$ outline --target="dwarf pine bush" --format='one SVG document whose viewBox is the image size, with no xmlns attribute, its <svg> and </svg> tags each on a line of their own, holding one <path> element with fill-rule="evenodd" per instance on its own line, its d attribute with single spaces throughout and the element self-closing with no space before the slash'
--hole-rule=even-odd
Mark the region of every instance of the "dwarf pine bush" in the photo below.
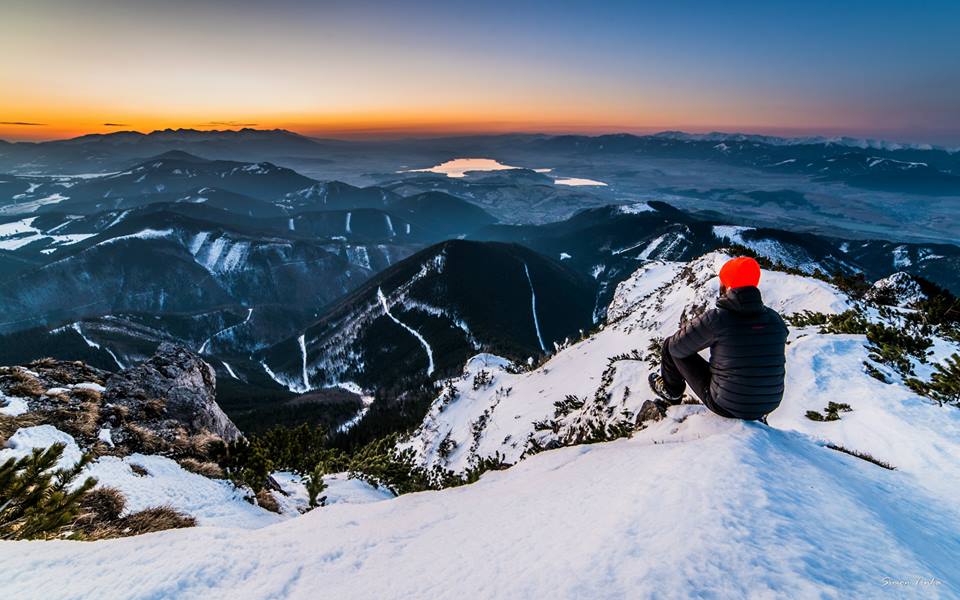
<svg viewBox="0 0 960 600">
<path fill-rule="evenodd" d="M 74 483 L 92 457 L 86 454 L 75 466 L 57 470 L 56 465 L 63 455 L 65 444 L 59 443 L 44 449 L 34 449 L 30 455 L 18 459 L 12 458 L 0 465 L 0 539 L 42 539 L 56 536 L 79 515 L 84 498 L 96 484 L 96 479 L 89 477 L 75 487 Z"/>
</svg>

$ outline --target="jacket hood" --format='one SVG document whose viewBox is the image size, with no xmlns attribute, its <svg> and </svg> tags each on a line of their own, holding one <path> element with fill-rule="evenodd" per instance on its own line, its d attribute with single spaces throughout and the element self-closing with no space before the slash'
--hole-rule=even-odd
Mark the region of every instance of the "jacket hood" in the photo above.
<svg viewBox="0 0 960 600">
<path fill-rule="evenodd" d="M 716 306 L 720 308 L 743 314 L 754 314 L 763 311 L 765 307 L 763 303 L 761 293 L 757 287 L 749 286 L 728 289 L 725 295 L 717 299 Z"/>
</svg>

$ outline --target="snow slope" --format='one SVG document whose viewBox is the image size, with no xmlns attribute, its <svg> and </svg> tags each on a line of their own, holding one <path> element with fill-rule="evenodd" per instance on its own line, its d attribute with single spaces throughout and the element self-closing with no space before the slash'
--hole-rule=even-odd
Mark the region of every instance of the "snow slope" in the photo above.
<svg viewBox="0 0 960 600">
<path fill-rule="evenodd" d="M 646 361 L 632 360 L 619 361 L 611 380 L 604 384 L 610 358 L 635 350 L 645 355 L 651 340 L 671 335 L 691 306 L 711 306 L 719 285 L 715 273 L 728 256 L 712 252 L 688 264 L 651 261 L 619 285 L 608 311 L 609 324 L 597 333 L 561 351 L 534 371 L 518 372 L 503 359 L 482 354 L 468 362 L 461 378 L 450 383 L 455 393 L 446 390 L 434 402 L 420 430 L 409 443 L 426 467 L 440 466 L 456 471 L 464 470 L 483 457 L 502 455 L 507 462 L 517 462 L 528 448 L 531 436 L 545 445 L 552 440 L 569 442 L 572 436 L 597 420 L 607 423 L 624 411 L 635 413 L 646 399 L 651 399 L 646 382 L 649 366 Z M 835 314 L 848 308 L 848 301 L 836 288 L 822 281 L 780 272 L 764 271 L 760 284 L 766 303 L 785 314 L 810 310 Z M 609 394 L 611 402 L 598 406 L 589 400 L 581 411 L 567 415 L 558 433 L 535 431 L 534 423 L 554 418 L 556 403 L 571 395 L 587 399 L 595 398 L 599 392 Z M 443 440 L 451 440 L 456 446 L 447 456 L 440 456 Z M 479 387 L 476 383 L 479 372 L 484 371 L 492 379 Z M 590 412 L 598 408 L 605 412 L 600 416 Z"/>
<path fill-rule="evenodd" d="M 100 542 L 7 542 L 0 545 L 1 584 L 10 597 L 53 598 L 119 598 L 315 598 L 426 598 L 825 597 L 950 597 L 958 594 L 955 565 L 960 553 L 957 506 L 917 491 L 912 478 L 818 446 L 801 434 L 715 417 L 697 405 L 672 408 L 669 418 L 627 440 L 542 453 L 507 471 L 488 474 L 478 484 L 437 492 L 418 493 L 368 505 L 335 505 L 277 525 L 253 531 L 199 528 Z M 915 577 L 925 577 L 929 585 L 912 585 Z M 908 578 L 909 587 L 885 582 Z"/>
<path fill-rule="evenodd" d="M 610 323 L 591 336 L 559 350 L 545 363 L 527 372 L 489 353 L 473 357 L 433 404 L 422 426 L 406 444 L 424 465 L 463 470 L 480 458 L 499 454 L 515 466 L 486 474 L 476 484 L 363 504 L 339 503 L 385 499 L 374 490 L 333 475 L 329 480 L 333 505 L 260 529 L 195 528 L 99 542 L 0 542 L 0 590 L 16 598 L 101 598 L 106 591 L 119 598 L 313 598 L 321 595 L 338 598 L 903 598 L 960 598 L 960 505 L 960 411 L 919 398 L 899 381 L 885 384 L 864 373 L 864 337 L 820 334 L 814 328 L 792 329 L 787 352 L 787 391 L 782 406 L 769 416 L 769 425 L 724 419 L 693 403 L 669 408 L 666 419 L 649 423 L 630 438 L 525 454 L 528 440 L 564 442 L 584 425 L 609 423 L 633 414 L 650 395 L 645 382 L 650 366 L 645 358 L 650 341 L 673 332 L 682 316 L 711 303 L 716 294 L 716 269 L 728 257 L 713 252 L 688 264 L 650 262 L 619 286 L 609 311 Z M 850 300 L 829 284 L 809 278 L 764 270 L 760 285 L 768 304 L 787 314 L 810 310 L 835 314 L 849 308 Z M 852 405 L 839 421 L 815 422 L 804 417 L 806 410 L 822 410 L 830 400 Z M 893 471 L 827 447 L 829 443 L 868 453 L 897 467 Z M 572 394 L 584 399 L 582 406 L 557 417 L 555 403 Z M 958 344 L 937 339 L 935 361 Z M 554 419 L 557 428 L 536 428 L 534 422 Z M 452 452 L 439 451 L 444 438 L 456 443 Z M 302 492 L 289 497 L 294 506 Z"/>
</svg>

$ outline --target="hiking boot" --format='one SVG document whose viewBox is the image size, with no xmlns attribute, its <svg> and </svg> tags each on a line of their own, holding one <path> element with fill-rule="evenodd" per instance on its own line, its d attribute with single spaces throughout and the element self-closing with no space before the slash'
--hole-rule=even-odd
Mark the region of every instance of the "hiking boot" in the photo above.
<svg viewBox="0 0 960 600">
<path fill-rule="evenodd" d="M 683 394 L 673 395 L 668 391 L 662 378 L 659 374 L 651 373 L 648 378 L 648 381 L 651 389 L 657 396 L 670 405 L 675 405 L 680 404 L 683 398 Z"/>
</svg>

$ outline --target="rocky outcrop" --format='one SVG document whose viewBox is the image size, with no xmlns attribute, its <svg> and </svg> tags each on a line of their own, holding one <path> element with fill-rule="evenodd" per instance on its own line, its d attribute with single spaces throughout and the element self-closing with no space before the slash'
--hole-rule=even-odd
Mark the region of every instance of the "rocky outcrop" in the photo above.
<svg viewBox="0 0 960 600">
<path fill-rule="evenodd" d="M 196 354 L 180 346 L 165 343 L 160 345 L 155 355 L 145 362 L 116 374 L 108 379 L 104 396 L 105 402 L 125 407 L 132 413 L 145 415 L 148 423 L 140 423 L 153 429 L 162 429 L 172 425 L 183 427 L 190 436 L 206 432 L 217 435 L 228 442 L 240 437 L 240 432 L 215 401 L 216 379 L 214 370 Z"/>
<path fill-rule="evenodd" d="M 210 460 L 217 442 L 236 440 L 242 434 L 215 401 L 216 382 L 214 370 L 196 354 L 184 348 L 170 344 L 162 344 L 153 357 L 143 363 L 114 374 L 90 367 L 81 362 L 43 359 L 24 366 L 0 367 L 0 445 L 20 427 L 49 424 L 73 436 L 82 448 L 95 449 L 98 454 L 126 455 L 135 452 L 166 455 L 176 459 Z"/>
</svg>

